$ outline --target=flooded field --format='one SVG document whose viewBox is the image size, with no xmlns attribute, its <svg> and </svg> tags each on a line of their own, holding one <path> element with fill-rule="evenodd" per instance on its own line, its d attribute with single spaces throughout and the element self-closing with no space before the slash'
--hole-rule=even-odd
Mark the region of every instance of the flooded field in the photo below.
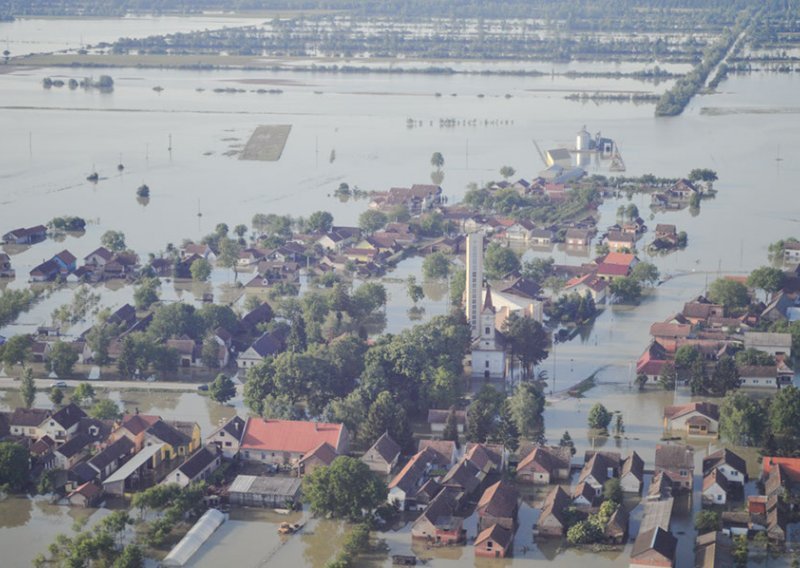
<svg viewBox="0 0 800 568">
<path fill-rule="evenodd" d="M 200 30 L 210 30 L 255 23 L 252 19 L 244 17 L 227 17 L 222 15 L 198 16 L 189 17 L 173 16 L 132 16 L 110 20 L 101 18 L 60 18 L 54 19 L 18 18 L 12 22 L 0 22 L 0 38 L 3 42 L 3 49 L 8 49 L 13 56 L 70 50 L 76 50 L 104 42 L 110 43 L 122 37 L 139 38 L 155 35 Z"/>
<path fill-rule="evenodd" d="M 143 256 L 210 232 L 218 222 L 249 224 L 254 212 L 307 216 L 318 208 L 332 211 L 338 224 L 355 224 L 367 201 L 340 202 L 331 195 L 341 181 L 371 191 L 429 181 L 431 152 L 445 155 L 443 188 L 451 204 L 462 197 L 468 183 L 497 179 L 500 166 L 511 165 L 528 180 L 543 168 L 532 141 L 546 148 L 573 145 L 575 132 L 583 125 L 617 140 L 631 175 L 680 176 L 699 166 L 718 171 L 717 198 L 703 202 L 699 216 L 683 211 L 650 214 L 648 197 L 633 197 L 649 227 L 664 221 L 688 232 L 688 248 L 653 260 L 667 280 L 647 295 L 639 307 L 610 307 L 572 342 L 560 344 L 544 365 L 555 391 L 545 412 L 546 437 L 553 443 L 568 429 L 580 453 L 592 447 L 635 449 L 650 463 L 660 434 L 663 406 L 690 399 L 687 393 L 652 390 L 641 395 L 632 384 L 632 366 L 645 346 L 649 325 L 677 311 L 720 274 L 743 273 L 767 262 L 767 244 L 800 233 L 800 209 L 797 205 L 799 113 L 779 110 L 795 107 L 800 78 L 795 75 L 754 74 L 725 80 L 719 94 L 696 97 L 682 117 L 653 119 L 653 105 L 575 103 L 563 98 L 574 91 L 662 91 L 669 83 L 657 85 L 626 79 L 571 79 L 563 76 L 501 77 L 410 75 L 336 75 L 306 72 L 110 70 L 116 84 L 113 93 L 42 89 L 43 77 L 81 78 L 89 72 L 62 68 L 17 68 L 0 76 L 0 229 L 35 225 L 61 215 L 80 215 L 88 220 L 86 234 L 9 251 L 18 278 L 0 285 L 23 289 L 30 268 L 67 247 L 80 259 L 99 246 L 100 234 L 109 229 L 123 230 L 128 244 Z M 233 559 L 241 566 L 325 566 L 345 530 L 339 522 L 312 521 L 305 532 L 282 543 L 274 530 L 281 519 L 249 512 L 223 525 L 193 563 L 208 568 Z M 0 545 L 10 566 L 24 566 L 83 513 L 50 505 L 41 498 L 0 501 Z M 474 560 L 471 547 L 413 551 L 437 566 L 522 566 L 534 560 L 555 560 L 554 566 L 627 566 L 629 551 L 593 554 L 533 542 L 530 530 L 539 511 L 523 506 L 513 561 Z M 127 409 L 198 422 L 205 433 L 234 412 L 245 413 L 240 398 L 223 407 L 198 394 L 132 391 L 109 393 Z M 0 25 L 0 38 L 10 37 L 11 51 L 49 51 L 107 39 L 97 33 L 80 40 L 83 23 L 70 23 L 60 37 L 52 21 L 23 21 Z M 291 124 L 292 131 L 279 162 L 242 161 L 225 155 L 232 143 L 244 144 L 258 124 Z M 412 325 L 404 283 L 407 275 L 421 276 L 421 258 L 410 258 L 383 280 L 390 294 L 384 331 L 397 332 Z M 199 303 L 206 291 L 236 299 L 240 294 L 229 271 L 215 270 L 209 285 L 164 281 L 162 298 Z M 625 439 L 591 438 L 585 427 L 587 411 L 596 399 L 624 415 Z M 73 291 L 67 287 L 52 294 L 0 334 L 27 332 L 48 321 L 53 310 L 71 299 Z M 389 554 L 411 551 L 409 525 L 378 537 L 386 551 L 368 559 L 368 566 L 390 565 Z M 447 282 L 425 282 L 422 321 L 448 310 Z M 527 256 L 554 256 L 557 263 L 580 264 L 593 253 L 558 248 L 525 252 Z M 680 517 L 680 566 L 690 565 L 692 532 L 689 509 Z M 130 287 L 98 287 L 102 306 L 119 306 L 132 300 Z M 560 392 L 598 370 L 597 385 L 583 399 L 561 398 Z M 135 30 L 122 21 L 108 36 L 154 33 L 152 21 Z M 608 200 L 601 209 L 600 228 L 610 225 L 621 200 Z M 144 182 L 152 188 L 149 204 L 138 203 L 134 190 Z M 16 393 L 1 392 L 0 409 L 19 405 Z M 269 83 L 280 87 L 281 94 L 260 94 L 252 91 Z M 590 163 L 589 172 L 608 174 L 606 163 Z M 235 83 L 245 93 L 214 93 Z M 84 180 L 95 169 L 101 177 L 96 185 Z M 695 458 L 701 461 L 709 444 L 699 444 Z M 37 44 L 26 48 L 20 39 L 28 37 Z M 751 475 L 756 473 L 755 455 L 750 454 Z M 122 175 L 115 168 L 120 159 L 126 165 Z M 48 406 L 44 393 L 35 404 Z M 466 524 L 474 537 L 475 519 Z"/>
</svg>

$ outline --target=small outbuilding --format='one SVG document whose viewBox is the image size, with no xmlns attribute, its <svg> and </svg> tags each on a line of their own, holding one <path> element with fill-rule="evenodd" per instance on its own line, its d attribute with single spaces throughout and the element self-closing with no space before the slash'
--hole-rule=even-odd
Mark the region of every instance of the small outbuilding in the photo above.
<svg viewBox="0 0 800 568">
<path fill-rule="evenodd" d="M 299 499 L 301 491 L 301 480 L 297 478 L 281 477 L 272 477 L 245 475 L 238 475 L 229 488 L 229 498 L 231 504 L 243 506 L 252 506 L 276 508 L 284 508 L 293 506 Z"/>
</svg>

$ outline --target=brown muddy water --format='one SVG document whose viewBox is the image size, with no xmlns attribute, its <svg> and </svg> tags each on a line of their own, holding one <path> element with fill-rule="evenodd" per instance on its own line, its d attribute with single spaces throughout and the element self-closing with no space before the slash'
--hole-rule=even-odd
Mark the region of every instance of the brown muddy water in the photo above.
<svg viewBox="0 0 800 568">
<path fill-rule="evenodd" d="M 101 233 L 109 229 L 124 230 L 129 245 L 144 255 L 210 232 L 218 222 L 248 223 L 255 212 L 307 215 L 318 209 L 331 209 L 338 224 L 354 224 L 366 201 L 341 203 L 330 195 L 341 181 L 375 190 L 430 180 L 430 153 L 440 150 L 445 157 L 443 189 L 452 203 L 464 194 L 467 183 L 494 180 L 501 165 L 513 165 L 522 177 L 533 178 L 542 167 L 531 140 L 545 148 L 570 145 L 582 124 L 617 140 L 631 175 L 683 176 L 694 167 L 711 167 L 719 173 L 717 198 L 704 202 L 697 217 L 686 211 L 651 214 L 646 196 L 633 197 L 648 225 L 674 223 L 689 234 L 688 249 L 653 259 L 668 281 L 649 292 L 639 307 L 610 307 L 574 340 L 561 345 L 541 367 L 548 372 L 555 394 L 545 412 L 547 436 L 552 444 L 568 429 L 581 453 L 592 447 L 635 449 L 650 463 L 660 435 L 663 406 L 691 399 L 687 393 L 649 390 L 640 395 L 631 385 L 633 364 L 646 345 L 648 325 L 671 315 L 721 273 L 742 273 L 765 263 L 768 243 L 800 233 L 800 208 L 797 201 L 799 115 L 769 112 L 795 106 L 800 79 L 790 75 L 755 74 L 723 81 L 719 94 L 697 97 L 681 117 L 655 119 L 652 105 L 578 103 L 564 100 L 562 94 L 580 90 L 663 90 L 634 80 L 406 75 L 343 75 L 226 71 L 111 70 L 117 84 L 113 94 L 41 88 L 45 76 L 84 77 L 84 69 L 21 69 L 0 75 L 0 226 L 3 230 L 42 223 L 57 215 L 80 215 L 90 221 L 85 235 L 9 251 L 19 278 L 0 285 L 22 289 L 29 269 L 66 247 L 80 259 L 98 246 Z M 344 524 L 313 520 L 302 534 L 280 541 L 275 530 L 281 519 L 256 511 L 234 516 L 198 554 L 193 565 L 214 567 L 235 559 L 240 566 L 323 566 L 341 541 Z M 4 566 L 25 566 L 83 512 L 54 507 L 44 500 L 11 498 L 0 503 L 0 547 Z M 532 543 L 531 528 L 539 511 L 523 506 L 513 560 L 475 560 L 471 547 L 412 551 L 437 566 L 521 566 L 544 560 L 560 566 L 626 566 L 629 550 L 598 554 L 573 550 L 557 551 L 552 543 Z M 222 407 L 195 393 L 135 392 L 109 393 L 127 408 L 200 423 L 205 434 L 221 419 L 244 410 L 240 399 Z M 258 124 L 293 124 L 282 158 L 274 163 L 249 163 L 224 156 L 235 138 L 245 141 Z M 412 324 L 403 280 L 409 275 L 420 277 L 421 259 L 408 259 L 384 279 L 390 294 L 385 331 L 397 332 Z M 597 400 L 623 415 L 627 432 L 622 440 L 591 438 L 585 427 L 587 409 Z M 22 333 L 48 321 L 52 310 L 71 299 L 73 291 L 67 288 L 54 293 L 0 334 Z M 376 537 L 384 551 L 367 558 L 368 565 L 390 565 L 389 554 L 411 552 L 409 525 Z M 240 79 L 264 81 L 292 79 L 279 95 L 213 93 L 212 89 Z M 700 507 L 698 498 L 677 519 L 680 566 L 691 566 L 693 535 L 689 510 Z M 447 284 L 425 283 L 424 319 L 447 311 Z M 164 281 L 163 298 L 198 303 L 206 287 Z M 583 399 L 562 399 L 557 394 L 598 369 L 597 384 Z M 580 264 L 592 255 L 557 248 L 526 252 L 527 256 L 554 256 L 557 262 Z M 130 288 L 100 287 L 102 306 L 118 306 L 131 300 Z M 238 294 L 228 271 L 217 270 L 210 285 L 216 296 Z M 614 223 L 618 201 L 610 200 L 601 208 L 601 227 Z M 134 189 L 144 181 L 152 188 L 149 204 L 138 204 Z M 16 393 L 5 392 L 0 403 L 5 410 L 19 404 Z M 475 122 L 440 129 L 439 118 Z M 101 174 L 97 186 L 84 180 L 93 168 Z M 591 163 L 590 173 L 607 173 L 607 165 Z M 698 463 L 710 448 L 700 443 L 695 453 Z M 126 167 L 120 176 L 115 170 L 121 154 Z M 752 476 L 757 472 L 754 454 L 748 453 Z M 36 406 L 48 406 L 45 395 L 39 394 Z M 423 123 L 408 129 L 408 117 Z M 760 113 L 735 111 L 744 108 L 759 108 Z M 474 518 L 466 525 L 474 538 Z"/>
</svg>

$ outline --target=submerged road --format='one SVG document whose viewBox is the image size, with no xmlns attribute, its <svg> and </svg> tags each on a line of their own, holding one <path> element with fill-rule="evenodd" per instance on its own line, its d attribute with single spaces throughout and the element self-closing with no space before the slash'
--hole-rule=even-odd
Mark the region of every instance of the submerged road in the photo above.
<svg viewBox="0 0 800 568">
<path fill-rule="evenodd" d="M 68 386 L 65 388 L 75 388 L 79 384 L 85 382 L 90 383 L 93 387 L 114 390 L 130 390 L 155 391 L 162 390 L 182 392 L 197 392 L 198 384 L 193 384 L 173 382 L 156 381 L 152 382 L 143 381 L 107 380 L 90 380 L 82 379 L 80 380 L 62 380 Z M 0 390 L 12 390 L 19 389 L 20 381 L 12 378 L 0 378 Z M 38 389 L 43 391 L 51 388 L 57 379 L 34 379 L 35 384 Z"/>
</svg>

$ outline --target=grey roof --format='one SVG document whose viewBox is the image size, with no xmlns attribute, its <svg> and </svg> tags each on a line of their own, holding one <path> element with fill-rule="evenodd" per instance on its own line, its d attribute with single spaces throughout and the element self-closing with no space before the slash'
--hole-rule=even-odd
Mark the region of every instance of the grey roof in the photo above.
<svg viewBox="0 0 800 568">
<path fill-rule="evenodd" d="M 127 437 L 123 436 L 122 437 L 97 454 L 88 461 L 90 465 L 101 471 L 114 461 L 119 459 L 131 453 L 135 446 Z"/>
<path fill-rule="evenodd" d="M 250 475 L 238 475 L 229 488 L 229 493 L 245 493 L 267 495 L 279 495 L 295 497 L 299 494 L 302 481 L 298 478 L 254 476 Z"/>
<path fill-rule="evenodd" d="M 667 470 L 688 469 L 690 470 L 694 468 L 694 450 L 688 446 L 676 444 L 671 444 L 665 445 L 659 444 L 656 446 L 655 459 L 655 464 L 656 468 L 662 468 Z"/>
<path fill-rule="evenodd" d="M 80 462 L 71 468 L 68 472 L 68 479 L 82 483 L 95 479 L 99 475 L 98 471 L 91 467 L 88 462 Z"/>
<path fill-rule="evenodd" d="M 438 527 L 451 524 L 458 507 L 458 500 L 463 495 L 458 489 L 451 487 L 444 487 L 431 501 L 429 505 L 415 522 L 415 525 L 421 518 L 426 518 L 434 525 Z"/>
<path fill-rule="evenodd" d="M 33 408 L 29 409 L 24 408 L 16 408 L 9 418 L 9 424 L 12 426 L 25 426 L 29 427 L 34 426 L 39 426 L 44 420 L 50 416 L 50 410 Z"/>
<path fill-rule="evenodd" d="M 224 431 L 231 435 L 235 440 L 240 440 L 244 431 L 245 425 L 245 420 L 239 416 L 236 415 L 226 422 L 219 428 L 212 433 L 212 435 L 220 431 Z"/>
<path fill-rule="evenodd" d="M 104 486 L 116 482 L 123 481 L 144 465 L 155 455 L 162 450 L 165 444 L 153 444 L 155 445 L 145 447 L 117 470 L 103 482 Z"/>
<path fill-rule="evenodd" d="M 714 452 L 703 459 L 702 465 L 704 475 L 721 465 L 726 464 L 744 474 L 747 472 L 745 460 L 737 454 L 726 448 L 724 448 Z"/>
<path fill-rule="evenodd" d="M 658 527 L 645 531 L 638 534 L 631 553 L 631 559 L 649 552 L 653 551 L 668 559 L 674 560 L 674 557 L 677 545 L 677 540 L 670 532 Z"/>
<path fill-rule="evenodd" d="M 147 432 L 173 447 L 184 445 L 190 443 L 190 438 L 186 436 L 183 432 L 166 423 L 162 420 L 158 420 L 153 425 L 148 428 Z"/>
<path fill-rule="evenodd" d="M 634 451 L 623 461 L 620 477 L 623 477 L 629 473 L 639 480 L 643 480 L 644 472 L 644 463 L 638 453 Z"/>
<path fill-rule="evenodd" d="M 76 455 L 93 441 L 90 437 L 83 434 L 79 434 L 59 447 L 55 451 L 57 452 L 66 458 L 69 458 Z"/>
<path fill-rule="evenodd" d="M 649 501 L 644 504 L 644 512 L 640 527 L 640 533 L 651 529 L 657 527 L 667 530 L 670 528 L 674 498 L 670 497 L 656 501 Z"/>
<path fill-rule="evenodd" d="M 198 475 L 216 459 L 216 456 L 204 447 L 202 447 L 189 457 L 178 469 L 189 479 L 193 479 Z"/>
<path fill-rule="evenodd" d="M 749 331 L 744 334 L 744 344 L 746 348 L 754 348 L 758 346 L 762 346 L 781 347 L 790 349 L 792 345 L 792 336 L 790 333 L 760 332 Z"/>
<path fill-rule="evenodd" d="M 388 463 L 392 463 L 396 457 L 400 454 L 401 448 L 387 433 L 384 433 L 372 446 L 369 451 L 375 451 L 383 459 Z"/>
<path fill-rule="evenodd" d="M 480 484 L 478 477 L 481 470 L 472 462 L 465 458 L 463 458 L 452 467 L 442 479 L 442 485 L 457 487 L 464 490 L 468 494 L 476 490 Z"/>
<path fill-rule="evenodd" d="M 87 416 L 85 412 L 73 403 L 70 403 L 60 409 L 53 414 L 50 419 L 54 420 L 66 430 L 68 430 L 82 419 Z"/>
<path fill-rule="evenodd" d="M 261 357 L 265 357 L 279 353 L 282 349 L 282 344 L 276 336 L 270 332 L 266 332 L 259 337 L 250 347 Z"/>
<path fill-rule="evenodd" d="M 556 486 L 546 497 L 538 523 L 542 523 L 547 517 L 552 516 L 566 529 L 567 521 L 567 509 L 572 505 L 570 497 L 561 486 Z"/>
<path fill-rule="evenodd" d="M 730 537 L 719 531 L 715 531 L 698 536 L 696 540 L 696 547 L 695 568 L 733 568 L 734 564 L 732 553 L 732 541 Z"/>
</svg>

